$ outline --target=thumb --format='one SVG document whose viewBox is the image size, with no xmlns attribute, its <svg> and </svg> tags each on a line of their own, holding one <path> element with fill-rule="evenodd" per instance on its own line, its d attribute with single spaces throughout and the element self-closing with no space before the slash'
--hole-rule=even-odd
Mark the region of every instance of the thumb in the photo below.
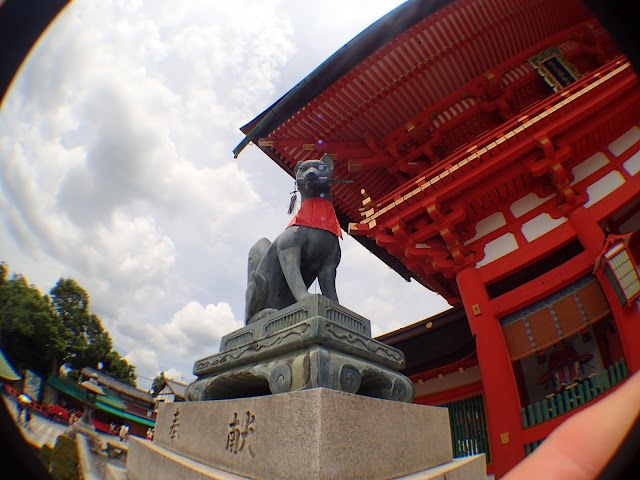
<svg viewBox="0 0 640 480">
<path fill-rule="evenodd" d="M 640 410 L 640 372 L 636 372 L 632 377 L 610 394 L 565 421 L 529 456 L 515 467 L 505 476 L 503 480 L 523 480 L 544 478 L 546 480 L 591 480 L 596 478 L 616 452 L 638 418 Z"/>
</svg>

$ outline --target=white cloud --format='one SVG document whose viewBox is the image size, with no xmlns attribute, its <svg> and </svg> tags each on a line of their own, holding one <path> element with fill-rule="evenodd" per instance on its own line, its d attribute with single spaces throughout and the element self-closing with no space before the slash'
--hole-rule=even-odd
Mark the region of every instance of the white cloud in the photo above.
<svg viewBox="0 0 640 480">
<path fill-rule="evenodd" d="M 91 295 L 91 310 L 98 314 L 114 339 L 116 349 L 136 367 L 141 380 L 155 377 L 160 371 L 174 372 L 177 378 L 189 378 L 194 360 L 218 352 L 220 337 L 242 325 L 247 254 L 252 244 L 262 236 L 273 239 L 290 221 L 286 209 L 293 181 L 256 147 L 247 148 L 236 161 L 231 152 L 243 137 L 238 128 L 251 120 L 358 33 L 401 2 L 396 0 L 374 2 L 330 0 L 310 13 L 308 4 L 291 0 L 244 0 L 233 2 L 145 0 L 100 2 L 73 0 L 37 44 L 6 97 L 0 115 L 0 242 L 8 266 L 47 293 L 60 277 L 74 277 Z M 447 305 L 415 283 L 408 284 L 348 236 L 342 243 L 343 259 L 338 272 L 338 293 L 344 306 L 372 319 L 375 333 L 392 330 L 442 310 Z"/>
<path fill-rule="evenodd" d="M 158 363 L 157 354 L 154 350 L 141 348 L 129 350 L 123 358 L 131 365 L 135 365 L 136 369 L 136 373 L 145 372 L 153 372 L 158 371 Z"/>
<path fill-rule="evenodd" d="M 185 350 L 181 353 L 186 354 L 190 352 L 204 351 L 209 352 L 217 350 L 222 336 L 243 326 L 243 322 L 236 320 L 229 304 L 221 302 L 215 305 L 209 304 L 203 307 L 199 302 L 190 302 L 173 316 L 170 323 L 160 326 L 159 331 L 169 345 L 179 345 Z"/>
</svg>

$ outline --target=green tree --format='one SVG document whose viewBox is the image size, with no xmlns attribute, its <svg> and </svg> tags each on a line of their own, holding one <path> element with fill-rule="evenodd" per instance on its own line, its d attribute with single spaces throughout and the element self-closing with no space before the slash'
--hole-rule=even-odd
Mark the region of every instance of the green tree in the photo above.
<svg viewBox="0 0 640 480">
<path fill-rule="evenodd" d="M 112 350 L 104 357 L 102 370 L 106 375 L 135 387 L 137 385 L 136 381 L 135 366 L 129 364 L 125 359 L 120 356 L 119 352 Z"/>
<path fill-rule="evenodd" d="M 65 434 L 58 436 L 51 456 L 51 463 L 50 468 L 53 480 L 76 480 L 80 478 L 79 473 L 79 461 L 76 440 Z"/>
<path fill-rule="evenodd" d="M 48 376 L 49 372 L 57 370 L 57 367 L 64 358 L 68 335 L 64 326 L 55 312 L 47 296 L 43 296 L 39 290 L 28 283 L 22 275 L 14 275 L 8 279 L 8 269 L 5 264 L 0 264 L 0 344 L 7 356 L 20 371 L 28 368 L 43 376 Z"/>
<path fill-rule="evenodd" d="M 161 372 L 153 381 L 151 389 L 151 392 L 153 397 L 157 396 L 160 391 L 165 387 L 166 383 L 166 379 L 164 375 L 164 372 Z"/>
<path fill-rule="evenodd" d="M 85 367 L 97 368 L 99 362 L 104 362 L 107 354 L 112 350 L 113 343 L 109 333 L 105 330 L 99 317 L 89 312 L 89 294 L 75 280 L 61 278 L 50 292 L 52 300 L 53 307 L 70 335 L 67 347 L 65 362 L 72 370 L 80 370 Z"/>
<path fill-rule="evenodd" d="M 79 326 L 86 321 L 85 317 L 89 315 L 89 294 L 73 279 L 68 279 L 60 278 L 51 291 L 51 295 L 55 311 L 67 327 L 77 330 L 81 330 Z"/>
<path fill-rule="evenodd" d="M 74 280 L 61 278 L 50 292 L 50 296 L 41 294 L 39 290 L 28 283 L 22 275 L 14 274 L 10 279 L 8 265 L 0 261 L 0 344 L 10 361 L 20 370 L 31 369 L 45 377 L 50 373 L 57 374 L 59 365 L 65 364 L 72 369 L 68 374 L 71 378 L 79 378 L 81 369 L 85 367 L 97 368 L 100 363 L 105 374 L 136 387 L 135 366 L 129 364 L 117 351 L 113 351 L 113 342 L 109 333 L 105 330 L 99 317 L 89 311 L 89 293 Z"/>
</svg>

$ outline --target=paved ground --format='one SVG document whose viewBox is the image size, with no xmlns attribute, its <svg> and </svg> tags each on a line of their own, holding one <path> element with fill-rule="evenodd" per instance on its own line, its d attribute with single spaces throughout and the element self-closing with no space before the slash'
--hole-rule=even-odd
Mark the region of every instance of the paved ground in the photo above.
<svg viewBox="0 0 640 480">
<path fill-rule="evenodd" d="M 59 435 L 63 434 L 67 430 L 68 426 L 51 420 L 35 412 L 32 416 L 29 430 L 24 425 L 18 424 L 23 435 L 30 443 L 41 446 L 47 444 L 53 447 Z M 115 467 L 125 469 L 125 456 L 109 458 L 105 455 L 100 455 L 94 454 L 93 457 L 97 473 L 104 479 L 107 464 L 111 464 Z M 120 442 L 117 436 L 97 432 L 103 442 L 108 442 L 126 449 L 128 444 Z M 14 416 L 17 420 L 17 411 L 15 399 L 2 393 L 2 398 L 8 409 Z"/>
</svg>

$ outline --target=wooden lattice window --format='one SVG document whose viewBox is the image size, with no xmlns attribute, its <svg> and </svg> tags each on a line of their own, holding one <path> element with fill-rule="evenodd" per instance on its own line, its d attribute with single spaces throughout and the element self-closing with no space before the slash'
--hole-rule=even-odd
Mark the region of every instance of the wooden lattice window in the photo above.
<svg viewBox="0 0 640 480">
<path fill-rule="evenodd" d="M 596 262 L 595 269 L 602 269 L 610 283 L 621 305 L 625 306 L 630 304 L 640 296 L 640 278 L 638 272 L 636 263 L 627 245 L 631 234 L 625 235 L 612 235 L 608 237 L 603 250 Z"/>
</svg>

